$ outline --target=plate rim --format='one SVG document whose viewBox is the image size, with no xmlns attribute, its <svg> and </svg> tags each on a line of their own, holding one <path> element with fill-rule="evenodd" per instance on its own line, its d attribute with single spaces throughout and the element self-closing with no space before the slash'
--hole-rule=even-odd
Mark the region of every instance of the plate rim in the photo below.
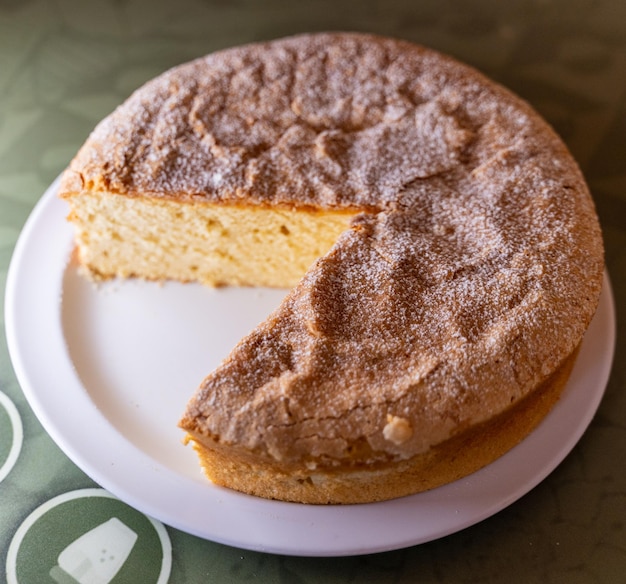
<svg viewBox="0 0 626 584">
<path fill-rule="evenodd" d="M 212 485 L 193 483 L 147 455 L 121 435 L 90 400 L 74 368 L 65 342 L 60 315 L 45 311 L 40 295 L 42 289 L 48 304 L 55 301 L 61 313 L 63 277 L 73 246 L 72 229 L 63 219 L 64 202 L 57 198 L 58 177 L 48 188 L 30 214 L 17 241 L 8 270 L 5 297 L 5 327 L 10 357 L 19 383 L 32 409 L 46 431 L 72 461 L 97 483 L 133 507 L 177 529 L 205 539 L 240 548 L 263 552 L 305 556 L 345 556 L 383 552 L 425 543 L 467 528 L 495 514 L 526 494 L 547 477 L 567 456 L 578 442 L 593 419 L 606 389 L 614 356 L 616 336 L 615 305 L 608 271 L 604 272 L 604 285 L 599 307 L 590 328 L 602 326 L 602 339 L 590 349 L 600 358 L 595 366 L 595 390 L 586 400 L 582 416 L 571 424 L 558 452 L 542 463 L 541 468 L 497 500 L 464 501 L 465 512 L 458 510 L 460 498 L 467 491 L 475 495 L 500 478 L 509 460 L 519 457 L 541 433 L 549 433 L 551 423 L 568 398 L 568 390 L 586 370 L 581 371 L 580 354 L 562 398 L 539 426 L 519 445 L 486 467 L 460 480 L 427 492 L 380 503 L 340 506 L 314 506 L 261 499 Z M 88 428 L 80 424 L 59 424 L 59 417 L 67 411 L 46 400 L 41 391 L 41 371 L 61 373 L 65 384 L 70 384 L 77 403 L 71 404 L 92 422 Z M 406 519 L 407 507 L 420 510 L 422 520 L 434 521 L 438 512 L 446 520 L 424 533 L 418 526 L 393 538 L 369 538 L 360 532 L 385 516 L 391 522 Z M 214 530 L 200 524 L 197 509 L 173 509 L 171 502 L 182 493 L 203 505 L 201 515 L 205 521 L 207 508 L 219 518 L 227 517 L 234 524 Z M 159 488 L 151 495 L 132 486 L 124 476 L 156 479 Z M 79 440 L 94 425 L 107 436 L 107 449 Z M 31 342 L 25 347 L 23 327 L 29 332 L 36 331 L 43 319 L 48 326 L 45 342 L 35 336 L 36 352 Z M 43 250 L 55 254 L 55 261 L 27 264 L 28 255 Z M 23 286 L 31 279 L 47 285 L 24 293 Z M 92 456 L 86 457 L 85 447 Z"/>
</svg>

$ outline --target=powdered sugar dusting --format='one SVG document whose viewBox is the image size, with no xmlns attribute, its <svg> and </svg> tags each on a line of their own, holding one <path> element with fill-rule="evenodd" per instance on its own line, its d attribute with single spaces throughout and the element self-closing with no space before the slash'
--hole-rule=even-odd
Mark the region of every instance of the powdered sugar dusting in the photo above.
<svg viewBox="0 0 626 584">
<path fill-rule="evenodd" d="M 554 133 L 525 103 L 472 70 L 434 52 L 407 43 L 363 35 L 325 34 L 298 37 L 220 52 L 176 68 L 146 85 L 98 126 L 69 169 L 89 188 L 105 188 L 114 192 L 260 205 L 358 209 L 364 211 L 327 256 L 320 259 L 276 313 L 237 347 L 228 361 L 204 382 L 185 419 L 189 429 L 242 445 L 281 461 L 311 457 L 311 449 L 328 464 L 350 458 L 349 445 L 356 440 L 367 441 L 369 456 L 406 458 L 442 440 L 458 429 L 495 415 L 528 393 L 576 348 L 593 314 L 599 297 L 603 264 L 601 235 L 590 195 L 574 161 Z M 403 440 L 384 440 L 388 415 L 399 416 L 413 429 Z"/>
</svg>

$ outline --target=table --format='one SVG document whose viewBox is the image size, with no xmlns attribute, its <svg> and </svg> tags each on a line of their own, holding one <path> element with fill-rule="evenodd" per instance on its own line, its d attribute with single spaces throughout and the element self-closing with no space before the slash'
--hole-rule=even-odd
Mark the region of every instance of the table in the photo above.
<svg viewBox="0 0 626 584">
<path fill-rule="evenodd" d="M 268 554 L 207 541 L 155 521 L 119 501 L 75 466 L 48 436 L 31 410 L 15 377 L 4 334 L 0 338 L 0 561 L 5 568 L 8 583 L 71 582 L 58 567 L 58 540 L 76 541 L 88 526 L 101 526 L 93 539 L 64 552 L 66 561 L 76 561 L 77 547 L 95 554 L 114 571 L 131 547 L 134 553 L 112 582 L 325 582 L 472 582 L 617 583 L 626 579 L 626 349 L 622 311 L 626 298 L 626 3 L 616 0 L 524 0 L 508 3 L 485 0 L 353 2 L 339 0 L 308 3 L 201 0 L 103 0 L 88 2 L 77 0 L 10 0 L 0 3 L 0 287 L 3 297 L 11 255 L 23 225 L 44 191 L 67 164 L 95 124 L 141 84 L 171 66 L 223 47 L 302 32 L 324 30 L 362 30 L 405 38 L 442 50 L 476 67 L 524 97 L 557 129 L 581 165 L 595 198 L 605 238 L 607 264 L 617 307 L 617 341 L 614 365 L 598 413 L 578 445 L 548 478 L 514 504 L 476 525 L 440 539 L 405 549 L 359 556 L 318 558 Z"/>
</svg>

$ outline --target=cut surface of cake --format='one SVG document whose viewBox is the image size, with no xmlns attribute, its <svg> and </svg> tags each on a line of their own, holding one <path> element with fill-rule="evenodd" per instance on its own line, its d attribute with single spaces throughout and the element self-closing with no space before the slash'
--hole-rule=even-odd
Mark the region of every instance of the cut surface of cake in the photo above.
<svg viewBox="0 0 626 584">
<path fill-rule="evenodd" d="M 195 281 L 208 285 L 248 285 L 278 287 L 294 287 L 314 260 L 328 252 L 342 231 L 347 228 L 353 214 L 345 211 L 329 211 L 282 209 L 215 204 L 204 202 L 181 202 L 140 196 L 131 198 L 117 193 L 84 191 L 72 199 L 73 210 L 70 218 L 76 227 L 80 263 L 87 269 L 90 277 L 96 280 L 114 277 L 140 277 L 152 280 L 174 279 L 185 282 Z"/>
<path fill-rule="evenodd" d="M 562 392 L 599 299 L 604 263 L 601 233 L 593 202 L 579 168 L 556 133 L 524 101 L 468 66 L 413 43 L 364 34 L 320 33 L 227 49 L 170 70 L 138 90 L 96 128 L 63 176 L 60 195 L 69 203 L 81 265 L 93 278 L 126 277 L 196 281 L 211 285 L 266 285 L 292 288 L 279 308 L 237 345 L 223 363 L 201 383 L 179 422 L 213 483 L 258 496 L 305 503 L 366 503 L 417 493 L 466 476 L 507 452 L 539 424 Z"/>
</svg>

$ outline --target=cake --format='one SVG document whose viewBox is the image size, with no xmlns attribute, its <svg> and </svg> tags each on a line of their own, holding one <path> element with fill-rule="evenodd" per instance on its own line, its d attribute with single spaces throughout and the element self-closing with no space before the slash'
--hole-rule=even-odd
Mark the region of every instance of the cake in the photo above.
<svg viewBox="0 0 626 584">
<path fill-rule="evenodd" d="M 63 175 L 60 194 L 69 204 L 81 268 L 92 278 L 131 277 L 201 282 L 208 285 L 289 286 L 285 301 L 235 347 L 227 358 L 199 384 L 179 424 L 193 446 L 211 482 L 260 497 L 305 503 L 365 503 L 413 494 L 462 478 L 495 460 L 524 438 L 541 422 L 562 392 L 599 299 L 604 264 L 601 232 L 592 199 L 578 166 L 558 136 L 527 103 L 473 69 L 439 53 L 405 41 L 357 33 L 319 33 L 226 49 L 174 68 L 142 87 L 96 128 Z"/>
</svg>

